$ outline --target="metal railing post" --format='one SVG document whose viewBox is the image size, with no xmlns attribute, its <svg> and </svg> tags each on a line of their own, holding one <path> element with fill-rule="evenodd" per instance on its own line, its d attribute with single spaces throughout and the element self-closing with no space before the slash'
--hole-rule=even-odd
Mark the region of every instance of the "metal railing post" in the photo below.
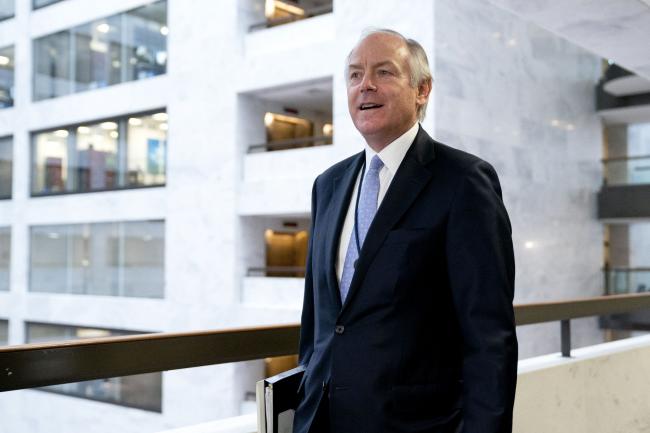
<svg viewBox="0 0 650 433">
<path fill-rule="evenodd" d="M 570 320 L 561 320 L 561 351 L 563 357 L 571 357 L 571 339 L 570 324 Z"/>
</svg>

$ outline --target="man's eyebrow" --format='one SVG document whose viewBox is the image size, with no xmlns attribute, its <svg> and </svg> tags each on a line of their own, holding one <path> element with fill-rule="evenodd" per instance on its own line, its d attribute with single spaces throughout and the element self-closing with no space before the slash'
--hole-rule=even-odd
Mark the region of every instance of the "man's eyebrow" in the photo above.
<svg viewBox="0 0 650 433">
<path fill-rule="evenodd" d="M 375 67 L 387 66 L 385 65 L 396 67 L 395 63 L 389 60 L 385 60 L 374 64 L 370 66 L 377 68 Z M 348 69 L 360 69 L 364 68 L 360 65 L 356 64 L 350 64 L 349 66 L 348 64 Z"/>
</svg>

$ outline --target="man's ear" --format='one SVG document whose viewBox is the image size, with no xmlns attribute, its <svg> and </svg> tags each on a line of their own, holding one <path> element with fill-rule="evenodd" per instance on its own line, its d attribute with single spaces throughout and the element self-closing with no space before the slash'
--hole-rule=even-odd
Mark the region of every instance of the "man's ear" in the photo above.
<svg viewBox="0 0 650 433">
<path fill-rule="evenodd" d="M 428 79 L 422 81 L 418 86 L 418 90 L 416 98 L 418 104 L 422 105 L 428 100 L 430 93 L 432 89 L 432 80 Z"/>
</svg>

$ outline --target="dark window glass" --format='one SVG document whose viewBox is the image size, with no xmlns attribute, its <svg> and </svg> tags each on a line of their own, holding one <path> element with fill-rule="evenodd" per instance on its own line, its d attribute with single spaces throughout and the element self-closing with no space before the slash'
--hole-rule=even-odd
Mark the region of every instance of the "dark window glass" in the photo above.
<svg viewBox="0 0 650 433">
<path fill-rule="evenodd" d="M 164 254 L 165 246 L 163 221 L 127 222 L 44 226 L 31 226 L 31 240 L 30 291 L 39 292 L 82 294 L 112 296 L 159 298 L 164 297 Z"/>
<path fill-rule="evenodd" d="M 3 20 L 13 17 L 15 13 L 15 0 L 0 0 L 0 21 Z"/>
<path fill-rule="evenodd" d="M 6 320 L 0 320 L 0 346 L 4 346 L 8 345 L 8 321 Z"/>
<path fill-rule="evenodd" d="M 41 132 L 33 134 L 32 171 L 32 195 L 37 195 L 110 190 L 114 189 L 164 185 L 166 178 L 166 164 L 167 114 L 162 111 L 154 114 L 139 115 Z"/>
<path fill-rule="evenodd" d="M 14 51 L 14 46 L 9 46 L 11 47 L 0 48 L 0 108 L 12 107 L 14 102 L 14 70 L 15 66 Z"/>
<path fill-rule="evenodd" d="M 42 37 L 34 40 L 34 100 L 40 100 L 113 85 L 123 82 L 143 79 L 166 73 L 167 53 L 167 1 L 161 1 L 88 23 L 54 34 Z"/>
<path fill-rule="evenodd" d="M 75 92 L 104 87 L 120 83 L 121 53 L 121 15 L 117 15 L 76 27 L 72 30 L 73 34 L 75 50 Z"/>
<path fill-rule="evenodd" d="M 138 80 L 166 73 L 167 53 L 167 38 L 168 32 L 166 2 L 158 2 L 124 13 L 125 48 L 125 81 Z"/>
<path fill-rule="evenodd" d="M 166 112 L 160 112 L 150 115 L 128 117 L 127 125 L 127 139 L 128 143 L 127 172 L 126 186 L 132 187 L 136 186 L 157 185 L 165 184 L 166 178 L 166 148 L 168 124 Z"/>
<path fill-rule="evenodd" d="M 64 0 L 33 0 L 33 9 L 37 9 L 43 7 L 56 3 L 63 1 Z"/>
<path fill-rule="evenodd" d="M 10 281 L 11 235 L 11 231 L 10 227 L 0 227 L 0 291 L 8 291 L 10 287 Z"/>
<path fill-rule="evenodd" d="M 71 45 L 71 35 L 69 30 L 65 30 L 60 32 L 39 38 L 34 40 L 33 49 L 34 81 L 33 84 L 33 100 L 39 100 L 57 97 L 69 94 L 72 90 L 71 85 L 72 74 L 71 67 L 70 49 Z"/>
<path fill-rule="evenodd" d="M 13 141 L 11 137 L 0 138 L 0 199 L 4 199 L 11 198 L 12 194 L 12 179 Z"/>
<path fill-rule="evenodd" d="M 112 403 L 152 411 L 161 412 L 162 398 L 162 372 L 136 375 L 106 379 L 102 379 L 57 385 L 41 388 L 48 391 L 100 401 Z M 58 325 L 33 323 L 26 323 L 27 343 L 39 343 L 46 342 L 136 334 L 138 332 Z"/>
</svg>

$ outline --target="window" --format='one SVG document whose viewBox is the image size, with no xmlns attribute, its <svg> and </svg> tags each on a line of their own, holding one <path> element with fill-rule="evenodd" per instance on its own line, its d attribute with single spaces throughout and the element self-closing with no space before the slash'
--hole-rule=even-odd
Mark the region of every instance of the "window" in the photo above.
<svg viewBox="0 0 650 433">
<path fill-rule="evenodd" d="M 251 26 L 249 30 L 254 30 L 267 27 L 271 27 L 288 23 L 332 12 L 332 0 L 264 0 L 264 11 L 265 21 Z"/>
<path fill-rule="evenodd" d="M 166 180 L 166 164 L 167 114 L 163 111 L 154 113 L 134 115 L 116 119 L 94 122 L 35 133 L 32 140 L 32 195 L 44 195 L 60 193 L 72 193 L 113 190 L 117 189 L 164 185 Z"/>
<path fill-rule="evenodd" d="M 15 12 L 15 0 L 0 0 L 0 21 L 11 18 L 14 16 Z"/>
<path fill-rule="evenodd" d="M 8 321 L 6 320 L 1 320 L 0 318 L 0 346 L 4 346 L 8 345 Z"/>
<path fill-rule="evenodd" d="M 13 149 L 12 151 L 13 141 L 11 137 L 0 138 L 0 199 L 9 199 L 12 195 L 12 159 Z"/>
<path fill-rule="evenodd" d="M 53 392 L 74 396 L 152 411 L 161 412 L 162 406 L 162 373 L 158 372 L 107 379 L 100 379 L 45 387 L 41 389 Z M 140 332 L 59 325 L 52 324 L 32 323 L 27 322 L 26 327 L 26 343 L 41 343 L 46 342 L 136 334 Z"/>
<path fill-rule="evenodd" d="M 7 108 L 13 106 L 14 96 L 14 70 L 15 66 L 14 53 L 14 46 L 8 46 L 10 47 L 0 48 L 0 108 Z M 0 0 L 0 6 L 2 1 Z"/>
<path fill-rule="evenodd" d="M 11 235 L 11 229 L 8 227 L 0 227 L 0 291 L 8 291 L 10 287 L 10 279 Z"/>
<path fill-rule="evenodd" d="M 49 35 L 34 40 L 34 90 L 33 99 L 36 101 L 108 86 L 124 82 L 143 79 L 166 73 L 168 35 L 166 1 L 161 1 Z"/>
<path fill-rule="evenodd" d="M 162 298 L 164 294 L 164 254 L 165 246 L 163 221 L 125 222 L 42 226 L 31 226 L 30 291 L 40 292 L 154 298 Z"/>
<path fill-rule="evenodd" d="M 62 1 L 64 0 L 33 0 L 33 5 L 32 3 L 33 9 L 36 9 L 44 7 L 55 3 L 57 3 Z"/>
<path fill-rule="evenodd" d="M 608 157 L 603 161 L 605 181 L 606 185 L 650 184 L 650 123 L 637 123 L 622 125 L 608 125 L 605 129 L 608 147 L 607 151 Z"/>
</svg>

